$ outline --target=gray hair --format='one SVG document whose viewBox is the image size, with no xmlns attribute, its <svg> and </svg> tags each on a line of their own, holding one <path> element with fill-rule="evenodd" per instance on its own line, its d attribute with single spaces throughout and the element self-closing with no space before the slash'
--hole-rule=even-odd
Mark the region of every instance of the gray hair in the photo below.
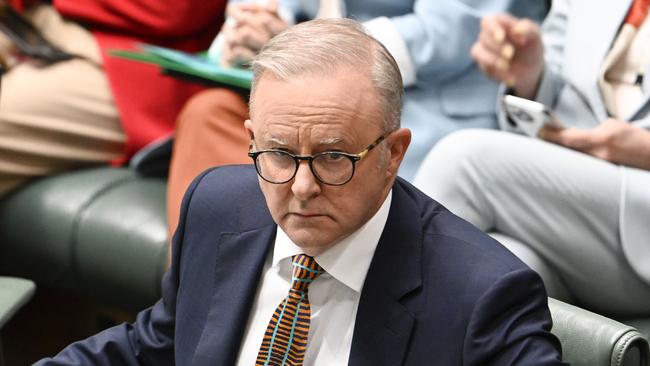
<svg viewBox="0 0 650 366">
<path fill-rule="evenodd" d="M 388 132 L 399 128 L 403 94 L 403 85 L 398 65 L 385 47 L 379 42 L 370 36 L 361 24 L 349 19 L 317 19 L 293 26 L 271 39 L 253 60 L 252 65 L 254 75 L 251 96 L 251 104 L 254 98 L 255 87 L 265 72 L 269 71 L 279 80 L 287 80 L 304 74 L 329 75 L 341 67 L 360 69 L 365 66 L 369 69 L 371 79 L 380 98 L 380 104 L 383 108 L 384 130 Z"/>
</svg>

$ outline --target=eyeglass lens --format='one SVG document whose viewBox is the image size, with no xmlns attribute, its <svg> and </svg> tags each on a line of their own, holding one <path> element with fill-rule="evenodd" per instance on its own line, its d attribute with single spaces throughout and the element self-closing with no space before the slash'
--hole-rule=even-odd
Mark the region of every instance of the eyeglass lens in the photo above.
<svg viewBox="0 0 650 366">
<path fill-rule="evenodd" d="M 328 153 L 317 154 L 311 163 L 311 167 L 312 171 L 317 178 L 324 183 L 329 184 L 340 184 L 344 183 L 350 179 L 354 171 L 354 162 L 344 155 L 334 152 L 326 152 Z M 283 183 L 292 179 L 298 168 L 298 162 L 288 153 L 280 151 L 269 151 L 260 153 L 257 157 L 256 163 L 259 174 L 266 180 L 275 183 Z"/>
</svg>

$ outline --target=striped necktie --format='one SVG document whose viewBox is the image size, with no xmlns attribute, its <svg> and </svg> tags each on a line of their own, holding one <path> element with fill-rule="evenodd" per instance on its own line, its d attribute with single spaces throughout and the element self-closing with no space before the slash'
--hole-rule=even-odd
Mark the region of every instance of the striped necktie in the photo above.
<svg viewBox="0 0 650 366">
<path fill-rule="evenodd" d="M 312 257 L 302 254 L 292 256 L 292 278 L 291 287 L 288 295 L 278 306 L 272 316 L 266 331 L 256 361 L 256 365 L 302 365 L 307 344 L 311 313 L 308 295 L 308 285 L 325 271 L 321 268 Z"/>
</svg>

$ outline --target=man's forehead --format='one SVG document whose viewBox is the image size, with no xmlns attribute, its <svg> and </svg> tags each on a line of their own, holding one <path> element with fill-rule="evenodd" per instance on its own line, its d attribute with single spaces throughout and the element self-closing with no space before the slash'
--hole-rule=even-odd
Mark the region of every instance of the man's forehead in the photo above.
<svg viewBox="0 0 650 366">
<path fill-rule="evenodd" d="M 311 75 L 287 81 L 279 79 L 271 75 L 263 75 L 258 82 L 251 104 L 251 118 L 256 136 L 256 140 L 283 145 L 293 145 L 305 143 L 323 145 L 349 144 L 355 145 L 368 139 L 366 132 L 374 135 L 383 128 L 382 116 L 383 110 L 380 106 L 371 80 L 363 78 L 359 72 L 352 70 L 344 70 L 343 74 L 329 75 Z"/>
<path fill-rule="evenodd" d="M 285 122 L 299 122 L 306 125 L 311 124 L 317 125 L 324 124 L 363 124 L 382 119 L 382 111 L 374 106 L 372 101 L 359 98 L 353 100 L 344 96 L 338 98 L 334 97 L 329 99 L 308 96 L 303 99 L 295 97 L 278 100 L 278 104 L 269 100 L 265 103 L 259 103 L 251 112 L 251 119 L 257 122 L 276 124 L 281 124 Z"/>
<path fill-rule="evenodd" d="M 260 128 L 258 136 L 258 140 L 268 143 L 279 145 L 293 145 L 297 143 L 306 142 L 317 145 L 333 145 L 350 143 L 354 143 L 357 138 L 355 131 L 326 128 L 327 127 L 320 128 L 299 128 L 293 129 L 271 128 Z"/>
<path fill-rule="evenodd" d="M 281 79 L 268 72 L 264 73 L 256 83 L 251 93 L 251 112 L 261 107 L 266 110 L 271 108 L 285 104 L 290 106 L 294 104 L 303 102 L 308 103 L 320 101 L 342 109 L 351 107 L 357 109 L 362 105 L 372 105 L 376 109 L 372 102 L 376 100 L 376 90 L 370 77 L 356 70 L 342 69 L 335 73 L 329 74 L 318 74 L 308 73 L 295 76 L 289 79 Z"/>
</svg>

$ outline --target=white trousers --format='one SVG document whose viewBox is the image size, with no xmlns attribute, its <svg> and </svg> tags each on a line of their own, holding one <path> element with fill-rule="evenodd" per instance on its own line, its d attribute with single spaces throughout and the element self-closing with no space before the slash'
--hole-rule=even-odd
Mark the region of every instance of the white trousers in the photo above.
<svg viewBox="0 0 650 366">
<path fill-rule="evenodd" d="M 459 216 L 494 236 L 541 275 L 547 283 L 556 283 L 550 276 L 558 276 L 568 292 L 560 287 L 548 287 L 549 295 L 574 302 L 598 312 L 615 315 L 629 315 L 650 314 L 650 286 L 638 277 L 627 262 L 621 249 L 619 231 L 619 212 L 621 201 L 621 167 L 566 148 L 539 140 L 498 131 L 480 130 L 467 130 L 452 134 L 438 143 L 425 160 L 414 181 L 415 185 Z M 537 253 L 546 263 L 535 260 L 530 251 Z M 647 212 L 641 213 L 650 218 L 650 202 L 646 202 Z"/>
</svg>

